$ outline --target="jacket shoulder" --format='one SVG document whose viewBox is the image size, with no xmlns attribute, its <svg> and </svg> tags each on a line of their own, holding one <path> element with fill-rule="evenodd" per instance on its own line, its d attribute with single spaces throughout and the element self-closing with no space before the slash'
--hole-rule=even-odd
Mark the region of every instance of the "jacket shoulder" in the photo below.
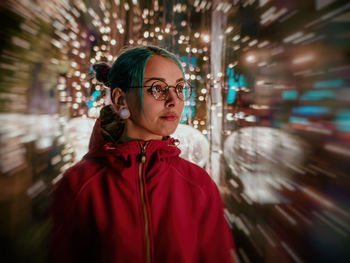
<svg viewBox="0 0 350 263">
<path fill-rule="evenodd" d="M 173 165 L 178 172 L 185 178 L 202 189 L 204 193 L 208 194 L 217 188 L 216 185 L 206 170 L 195 164 L 184 159 L 180 157 L 176 157 L 174 162 Z"/>
<path fill-rule="evenodd" d="M 61 179 L 54 188 L 54 192 L 62 191 L 66 192 L 68 191 L 75 196 L 79 193 L 79 192 L 90 180 L 94 178 L 103 167 L 97 162 L 92 159 L 83 159 L 68 169 L 66 171 Z"/>
</svg>

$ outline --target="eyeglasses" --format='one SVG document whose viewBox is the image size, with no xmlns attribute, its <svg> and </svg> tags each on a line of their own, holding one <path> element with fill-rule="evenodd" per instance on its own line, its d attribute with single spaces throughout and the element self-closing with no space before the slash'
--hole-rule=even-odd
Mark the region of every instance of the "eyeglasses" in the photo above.
<svg viewBox="0 0 350 263">
<path fill-rule="evenodd" d="M 156 80 L 150 85 L 128 87 L 131 88 L 148 87 L 147 92 L 152 95 L 155 99 L 159 101 L 166 100 L 168 97 L 170 88 L 174 88 L 177 96 L 180 100 L 184 101 L 190 98 L 191 97 L 192 89 L 189 83 L 183 81 L 178 83 L 174 86 L 170 86 L 165 82 L 161 80 Z"/>
</svg>

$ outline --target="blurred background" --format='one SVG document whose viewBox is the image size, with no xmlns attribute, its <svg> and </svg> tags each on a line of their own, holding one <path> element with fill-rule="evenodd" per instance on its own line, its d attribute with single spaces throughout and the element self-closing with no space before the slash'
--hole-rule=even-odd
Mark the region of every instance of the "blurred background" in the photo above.
<svg viewBox="0 0 350 263">
<path fill-rule="evenodd" d="M 0 145 L 0 262 L 50 262 L 49 247 L 50 219 L 48 211 L 52 188 L 60 179 L 65 170 L 81 159 L 87 150 L 87 145 L 93 124 L 110 93 L 93 78 L 91 65 L 97 62 L 113 63 L 122 47 L 135 45 L 154 44 L 168 49 L 180 57 L 186 70 L 186 77 L 194 88 L 191 100 L 186 103 L 180 125 L 174 136 L 182 138 L 182 156 L 204 167 L 218 185 L 225 204 L 225 215 L 234 236 L 239 262 L 349 262 L 350 240 L 350 25 L 350 2 L 346 0 L 230 0 L 224 1 L 212 0 L 54 0 L 6 0 L 0 2 Z"/>
</svg>

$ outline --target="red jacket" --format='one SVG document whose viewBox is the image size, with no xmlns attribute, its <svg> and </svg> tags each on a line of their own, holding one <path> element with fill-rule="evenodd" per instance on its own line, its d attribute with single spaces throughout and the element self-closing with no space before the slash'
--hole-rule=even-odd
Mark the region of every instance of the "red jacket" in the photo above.
<svg viewBox="0 0 350 263">
<path fill-rule="evenodd" d="M 55 262 L 65 263 L 72 262 L 177 262 L 189 263 L 202 262 L 233 262 L 234 248 L 231 232 L 224 218 L 222 202 L 217 187 L 205 170 L 179 157 L 180 150 L 175 146 L 175 140 L 170 138 L 166 140 L 135 141 L 119 144 L 104 141 L 99 131 L 99 119 L 95 125 L 90 151 L 81 161 L 67 171 L 57 185 L 54 192 L 53 215 L 52 255 Z"/>
</svg>

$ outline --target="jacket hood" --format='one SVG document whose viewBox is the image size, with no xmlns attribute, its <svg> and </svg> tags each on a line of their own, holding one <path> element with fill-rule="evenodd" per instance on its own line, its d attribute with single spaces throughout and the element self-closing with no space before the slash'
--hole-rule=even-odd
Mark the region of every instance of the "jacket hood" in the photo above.
<svg viewBox="0 0 350 263">
<path fill-rule="evenodd" d="M 158 154 L 160 158 L 178 156 L 181 152 L 177 146 L 179 142 L 178 140 L 170 137 L 164 137 L 163 140 L 151 140 L 146 142 L 141 140 L 136 140 L 123 143 L 119 143 L 119 140 L 123 132 L 125 125 L 125 121 L 121 119 L 118 115 L 113 112 L 109 105 L 108 105 L 101 109 L 100 116 L 96 121 L 89 142 L 89 152 L 82 158 L 87 159 L 95 157 L 109 156 L 111 154 L 118 156 L 123 156 L 126 160 L 129 154 L 138 154 L 141 150 L 141 146 L 147 143 L 148 155 L 158 150 Z"/>
<path fill-rule="evenodd" d="M 100 148 L 104 145 L 109 142 L 117 143 L 119 139 L 122 134 L 125 124 L 123 120 L 119 118 L 119 116 L 113 112 L 111 108 L 107 105 L 100 110 L 100 115 L 96 121 L 90 138 L 89 145 L 89 151 Z"/>
</svg>

